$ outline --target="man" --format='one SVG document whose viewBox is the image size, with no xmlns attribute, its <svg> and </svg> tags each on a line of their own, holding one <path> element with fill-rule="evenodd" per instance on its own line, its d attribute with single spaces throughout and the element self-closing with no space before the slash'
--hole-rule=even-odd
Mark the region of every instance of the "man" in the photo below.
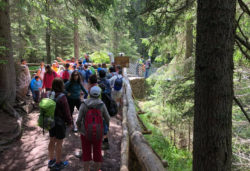
<svg viewBox="0 0 250 171">
<path fill-rule="evenodd" d="M 145 68 L 146 70 L 145 74 L 145 78 L 148 78 L 149 77 L 149 73 L 151 66 L 151 61 L 152 60 L 148 59 L 145 64 Z"/>
</svg>

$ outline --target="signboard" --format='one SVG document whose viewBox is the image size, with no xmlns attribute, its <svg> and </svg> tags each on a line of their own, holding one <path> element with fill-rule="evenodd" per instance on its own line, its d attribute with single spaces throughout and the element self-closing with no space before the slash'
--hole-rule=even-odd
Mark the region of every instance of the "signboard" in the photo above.
<svg viewBox="0 0 250 171">
<path fill-rule="evenodd" d="M 131 57 L 125 56 L 118 56 L 116 57 L 115 58 L 115 65 L 120 65 L 122 67 L 127 67 L 128 69 L 129 65 L 129 58 Z"/>
</svg>

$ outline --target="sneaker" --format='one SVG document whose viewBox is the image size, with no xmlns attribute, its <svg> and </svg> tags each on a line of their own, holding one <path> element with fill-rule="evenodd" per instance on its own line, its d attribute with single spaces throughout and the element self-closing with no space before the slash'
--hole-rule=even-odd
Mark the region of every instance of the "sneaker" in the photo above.
<svg viewBox="0 0 250 171">
<path fill-rule="evenodd" d="M 54 166 L 56 163 L 56 159 L 52 159 L 54 160 L 49 160 L 48 164 L 48 168 L 50 168 L 54 167 Z"/>
<path fill-rule="evenodd" d="M 102 149 L 104 150 L 108 150 L 109 148 L 109 142 L 104 141 L 102 144 Z"/>
<path fill-rule="evenodd" d="M 53 168 L 53 170 L 57 170 L 55 171 L 60 170 L 61 170 L 68 166 L 69 164 L 69 162 L 67 161 L 63 161 L 65 162 L 62 162 L 59 164 L 56 163 Z"/>
</svg>

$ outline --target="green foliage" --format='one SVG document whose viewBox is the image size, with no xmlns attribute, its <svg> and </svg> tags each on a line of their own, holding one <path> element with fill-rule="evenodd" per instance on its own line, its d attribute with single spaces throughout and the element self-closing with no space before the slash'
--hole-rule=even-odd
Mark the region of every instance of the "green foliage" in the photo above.
<svg viewBox="0 0 250 171">
<path fill-rule="evenodd" d="M 148 129 L 152 130 L 152 134 L 150 135 L 145 135 L 145 137 L 154 150 L 161 156 L 161 158 L 167 161 L 169 166 L 168 169 L 170 171 L 191 171 L 192 169 L 192 153 L 185 150 L 181 150 L 176 147 L 170 142 L 168 137 L 163 136 L 161 132 L 157 127 L 152 124 L 152 120 L 151 117 L 154 117 L 152 113 L 148 113 L 144 115 L 141 115 L 141 118 L 146 125 Z M 151 116 L 150 119 L 147 117 Z"/>
<path fill-rule="evenodd" d="M 94 53 L 90 55 L 91 60 L 95 63 L 98 64 L 107 63 L 105 64 L 110 63 L 110 59 L 107 53 L 105 52 L 94 52 Z"/>
</svg>

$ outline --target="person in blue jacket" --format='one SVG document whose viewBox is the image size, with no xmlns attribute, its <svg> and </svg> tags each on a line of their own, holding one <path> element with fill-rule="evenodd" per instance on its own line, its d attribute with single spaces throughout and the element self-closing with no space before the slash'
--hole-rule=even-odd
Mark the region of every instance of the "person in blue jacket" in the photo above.
<svg viewBox="0 0 250 171">
<path fill-rule="evenodd" d="M 70 81 L 66 82 L 65 87 L 65 93 L 67 97 L 70 109 L 71 117 L 73 114 L 75 106 L 79 112 L 79 110 L 81 103 L 81 96 L 84 92 L 84 98 L 87 98 L 88 94 L 88 93 L 82 84 L 81 77 L 80 73 L 76 70 L 74 70 L 70 78 Z M 73 131 L 77 132 L 76 126 L 74 126 Z"/>
<path fill-rule="evenodd" d="M 39 77 L 40 76 L 36 76 L 31 80 L 30 87 L 32 93 L 33 99 L 37 104 L 39 102 L 40 96 L 40 92 L 42 89 L 42 82 Z"/>
</svg>

